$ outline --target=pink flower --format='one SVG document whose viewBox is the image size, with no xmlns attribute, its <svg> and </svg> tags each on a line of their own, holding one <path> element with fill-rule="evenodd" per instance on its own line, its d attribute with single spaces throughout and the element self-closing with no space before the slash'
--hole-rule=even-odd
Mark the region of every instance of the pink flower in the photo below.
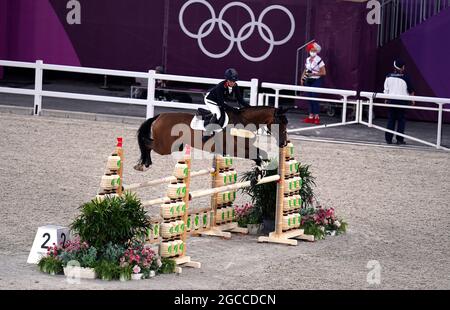
<svg viewBox="0 0 450 310">
<path fill-rule="evenodd" d="M 133 272 L 136 274 L 138 274 L 141 270 L 141 268 L 137 265 L 136 264 L 133 268 Z"/>
</svg>

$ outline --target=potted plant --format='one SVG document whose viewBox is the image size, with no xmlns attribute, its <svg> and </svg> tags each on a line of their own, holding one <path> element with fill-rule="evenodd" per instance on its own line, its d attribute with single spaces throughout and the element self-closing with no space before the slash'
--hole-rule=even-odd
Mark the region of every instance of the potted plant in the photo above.
<svg viewBox="0 0 450 310">
<path fill-rule="evenodd" d="M 97 274 L 98 278 L 99 278 L 105 281 L 108 281 L 116 279 L 120 279 L 120 275 L 121 269 L 118 263 L 105 260 L 102 260 L 97 263 L 95 267 L 95 271 Z"/>
<path fill-rule="evenodd" d="M 249 234 L 254 235 L 259 234 L 262 230 L 263 225 L 262 222 L 262 217 L 260 209 L 253 205 L 248 203 L 244 204 L 245 205 L 235 207 L 238 224 L 240 227 L 244 227 L 248 228 Z"/>
<path fill-rule="evenodd" d="M 131 276 L 132 280 L 141 280 L 143 276 L 143 273 L 141 273 L 141 267 L 140 269 L 139 265 L 134 265 L 134 267 L 132 269 L 133 272 Z"/>
<path fill-rule="evenodd" d="M 316 186 L 315 179 L 310 170 L 311 165 L 299 165 L 299 173 L 302 180 L 302 186 L 300 190 L 300 195 L 303 202 L 303 206 L 304 208 L 311 207 L 313 204 L 313 200 L 315 199 L 314 188 Z"/>
<path fill-rule="evenodd" d="M 133 272 L 132 267 L 126 262 L 122 262 L 124 263 L 120 263 L 119 280 L 122 281 L 127 281 L 131 280 Z"/>
<path fill-rule="evenodd" d="M 63 263 L 60 258 L 59 255 L 60 250 L 56 245 L 54 242 L 52 247 L 48 247 L 47 252 L 47 256 L 41 258 L 38 263 L 39 270 L 42 272 L 47 273 L 51 275 L 54 275 L 62 273 L 63 269 Z"/>
<path fill-rule="evenodd" d="M 272 182 L 268 183 L 249 187 L 240 190 L 251 197 L 252 202 L 261 212 L 261 218 L 262 216 L 264 231 L 269 232 L 274 231 L 275 227 L 276 194 L 277 188 L 277 182 Z M 309 165 L 300 165 L 299 170 L 300 176 L 303 180 L 300 195 L 304 203 L 303 207 L 311 206 L 314 196 L 313 188 L 315 187 L 315 179 L 311 174 Z M 252 180 L 258 176 L 258 168 L 256 167 L 252 170 L 245 172 L 240 181 L 247 181 Z M 265 171 L 267 177 L 278 174 L 278 168 Z M 279 166 L 274 163 L 271 163 L 270 166 Z"/>
<path fill-rule="evenodd" d="M 86 242 L 81 242 L 78 236 L 73 239 L 74 240 L 70 240 L 65 243 L 64 247 L 61 247 L 59 256 L 63 263 L 64 267 L 64 274 L 70 277 L 74 276 L 85 279 L 92 279 L 96 278 L 96 274 L 94 268 L 96 264 L 97 260 L 97 249 L 91 246 Z"/>
<path fill-rule="evenodd" d="M 125 193 L 125 195 L 118 197 L 108 197 L 101 201 L 96 199 L 84 204 L 80 207 L 81 213 L 71 225 L 72 230 L 79 236 L 81 240 L 98 249 L 105 249 L 108 243 L 119 245 L 125 245 L 136 236 L 140 235 L 144 236 L 150 225 L 145 214 L 146 213 L 139 199 L 137 199 L 135 194 Z"/>
<path fill-rule="evenodd" d="M 176 263 L 173 259 L 167 258 L 163 258 L 160 260 L 160 264 L 158 269 L 158 273 L 164 274 L 175 273 Z"/>
<path fill-rule="evenodd" d="M 148 278 L 154 275 L 156 269 L 158 268 L 155 266 L 156 254 L 151 248 L 143 246 L 145 245 L 136 239 L 124 253 L 124 254 L 120 259 L 120 266 L 130 266 L 132 271 L 131 275 L 131 279 L 135 280 L 139 280 L 143 278 Z"/>
<path fill-rule="evenodd" d="M 302 217 L 300 229 L 304 229 L 304 233 L 310 235 L 314 236 L 315 240 L 319 240 L 325 238 L 326 235 L 334 236 L 335 235 L 342 234 L 346 232 L 347 224 L 344 220 L 337 218 L 335 212 L 334 208 L 323 208 L 320 206 L 315 207 L 311 207 L 302 209 L 301 212 Z"/>
</svg>

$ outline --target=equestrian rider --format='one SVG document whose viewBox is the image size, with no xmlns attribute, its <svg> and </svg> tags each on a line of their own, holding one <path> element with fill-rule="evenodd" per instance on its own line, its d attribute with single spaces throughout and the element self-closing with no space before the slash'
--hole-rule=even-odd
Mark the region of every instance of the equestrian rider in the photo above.
<svg viewBox="0 0 450 310">
<path fill-rule="evenodd" d="M 206 105 L 209 110 L 213 115 L 209 123 L 210 124 L 218 124 L 220 119 L 222 115 L 222 111 L 225 111 L 226 108 L 232 108 L 225 103 L 225 100 L 228 100 L 234 95 L 238 102 L 240 106 L 247 107 L 249 106 L 243 99 L 237 83 L 236 82 L 238 79 L 238 73 L 235 69 L 231 68 L 225 71 L 225 80 L 219 83 L 206 94 L 204 101 Z"/>
</svg>

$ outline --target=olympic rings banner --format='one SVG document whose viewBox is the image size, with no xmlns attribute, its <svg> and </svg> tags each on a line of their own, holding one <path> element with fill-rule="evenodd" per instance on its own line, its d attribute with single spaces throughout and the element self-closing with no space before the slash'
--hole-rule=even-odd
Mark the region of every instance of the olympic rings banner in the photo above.
<svg viewBox="0 0 450 310">
<path fill-rule="evenodd" d="M 346 1 L 328 0 L 116 0 L 77 0 L 80 4 L 80 24 L 69 24 L 72 10 L 67 7 L 69 0 L 0 0 L 0 23 L 9 27 L 0 27 L 0 58 L 21 61 L 34 61 L 41 58 L 48 63 L 146 72 L 162 64 L 172 74 L 222 78 L 226 67 L 236 67 L 241 79 L 257 78 L 261 81 L 292 84 L 295 80 L 296 49 L 312 38 L 317 39 L 323 48 L 321 55 L 327 66 L 326 87 L 349 89 L 360 87 L 372 90 L 371 72 L 377 67 L 372 63 L 376 58 L 376 28 L 366 23 L 366 4 Z M 301 62 L 300 69 L 305 66 Z"/>
<path fill-rule="evenodd" d="M 199 47 L 204 54 L 212 58 L 222 58 L 229 55 L 235 44 L 243 57 L 249 61 L 258 62 L 265 60 L 270 56 L 275 46 L 282 45 L 289 41 L 292 37 L 295 31 L 295 20 L 293 15 L 286 7 L 279 5 L 272 5 L 267 7 L 262 11 L 257 20 L 253 11 L 249 6 L 242 2 L 235 1 L 229 3 L 223 7 L 217 17 L 213 7 L 207 0 L 188 0 L 181 8 L 179 14 L 179 22 L 181 28 L 186 35 L 197 40 Z M 289 19 L 290 27 L 289 32 L 282 40 L 275 40 L 273 32 L 263 21 L 264 15 L 274 10 L 279 10 L 285 13 Z M 204 5 L 208 9 L 211 14 L 211 18 L 202 23 L 197 33 L 193 33 L 186 28 L 184 21 L 185 13 L 188 8 L 196 3 Z M 209 36 L 217 25 L 224 40 L 230 43 L 225 51 L 221 53 L 213 53 L 207 50 L 203 43 L 203 39 Z M 254 33 L 256 26 L 258 33 L 262 40 L 269 45 L 267 51 L 261 56 L 254 57 L 245 52 L 242 44 L 251 37 Z M 234 7 L 239 7 L 247 11 L 250 21 L 242 26 L 236 34 L 229 22 L 224 19 L 227 10 Z"/>
<path fill-rule="evenodd" d="M 239 71 L 241 79 L 249 79 L 256 76 L 265 80 L 292 83 L 294 79 L 296 49 L 305 42 L 306 1 L 254 1 L 243 0 L 239 1 L 215 0 L 176 0 L 171 2 L 170 9 L 167 62 L 172 73 L 199 75 L 199 66 L 207 71 L 209 76 L 221 77 L 226 67 L 234 67 Z"/>
</svg>

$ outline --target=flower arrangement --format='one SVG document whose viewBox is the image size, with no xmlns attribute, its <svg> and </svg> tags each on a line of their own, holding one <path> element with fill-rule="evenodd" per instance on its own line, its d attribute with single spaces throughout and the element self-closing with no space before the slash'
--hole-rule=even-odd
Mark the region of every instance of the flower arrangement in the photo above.
<svg viewBox="0 0 450 310">
<path fill-rule="evenodd" d="M 103 201 L 93 200 L 81 206 L 81 213 L 71 225 L 72 231 L 76 237 L 58 245 L 54 244 L 48 248 L 47 255 L 39 260 L 38 266 L 41 271 L 52 274 L 65 273 L 69 275 L 71 270 L 81 269 L 85 278 L 93 278 L 97 277 L 104 280 L 113 280 L 118 279 L 125 281 L 134 278 L 149 278 L 158 272 L 163 273 L 169 273 L 174 272 L 174 261 L 165 261 L 164 265 L 153 250 L 145 246 L 145 233 L 151 226 L 140 201 L 135 195 L 127 193 L 120 197 L 105 198 Z"/>
<path fill-rule="evenodd" d="M 144 278 L 149 278 L 151 271 L 155 271 L 158 269 L 155 252 L 151 249 L 145 246 L 141 243 L 135 242 L 125 251 L 123 256 L 120 259 L 120 267 L 124 268 L 127 273 L 130 269 L 133 274 L 139 274 L 142 272 Z"/>
<path fill-rule="evenodd" d="M 39 270 L 45 273 L 50 273 L 48 274 L 54 275 L 62 273 L 63 269 L 63 263 L 60 258 L 59 256 L 60 250 L 57 245 L 53 242 L 53 246 L 48 247 L 47 250 L 47 256 L 44 257 L 39 260 L 38 265 Z"/>
<path fill-rule="evenodd" d="M 247 227 L 248 224 L 260 224 L 262 221 L 262 215 L 260 210 L 255 206 L 249 203 L 240 206 L 239 205 L 235 206 L 236 217 L 238 222 L 239 227 Z"/>
<path fill-rule="evenodd" d="M 84 241 L 82 242 L 78 236 L 75 239 L 67 241 L 64 246 L 60 245 L 58 247 L 58 252 L 59 257 L 63 263 L 64 268 L 70 261 L 77 261 L 80 263 L 80 267 L 89 268 L 93 268 L 97 260 L 97 249 Z"/>
<path fill-rule="evenodd" d="M 330 235 L 337 234 L 337 235 L 345 233 L 348 225 L 345 221 L 337 218 L 334 208 L 323 208 L 320 206 L 315 207 L 305 208 L 301 210 L 302 219 L 301 222 L 301 228 L 304 229 L 305 234 L 314 235 L 315 239 L 319 240 L 324 238 L 326 234 Z"/>
</svg>

